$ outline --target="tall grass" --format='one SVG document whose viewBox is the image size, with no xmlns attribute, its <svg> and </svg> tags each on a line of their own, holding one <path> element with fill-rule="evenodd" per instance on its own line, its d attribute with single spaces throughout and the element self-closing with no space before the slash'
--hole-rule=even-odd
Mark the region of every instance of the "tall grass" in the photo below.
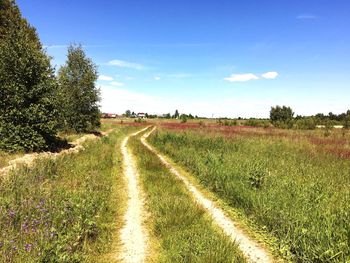
<svg viewBox="0 0 350 263">
<path fill-rule="evenodd" d="M 22 168 L 5 177 L 0 177 L 0 262 L 74 262 L 89 261 L 94 262 L 101 255 L 109 251 L 113 233 L 117 222 L 114 222 L 120 200 L 114 192 L 116 188 L 115 184 L 120 182 L 119 176 L 121 159 L 117 145 L 126 133 L 136 129 L 124 127 L 119 129 L 108 137 L 89 142 L 84 145 L 86 149 L 78 154 L 62 156 L 54 160 L 50 159 L 39 159 L 32 168 Z"/>
<path fill-rule="evenodd" d="M 269 232 L 278 239 L 279 253 L 288 259 L 297 262 L 350 262 L 350 161 L 322 153 L 306 151 L 302 141 L 298 144 L 287 139 L 273 137 L 271 138 L 258 136 L 226 138 L 218 136 L 200 135 L 196 132 L 163 131 L 154 133 L 150 139 L 151 143 L 187 168 L 204 185 L 223 199 L 230 205 L 242 211 L 261 228 Z"/>
<path fill-rule="evenodd" d="M 197 205 L 186 189 L 182 182 L 177 179 L 171 174 L 167 168 L 163 166 L 158 157 L 143 146 L 138 138 L 132 138 L 130 142 L 132 150 L 136 157 L 141 177 L 142 185 L 146 195 L 146 204 L 150 213 L 150 220 L 148 221 L 151 229 L 151 234 L 159 243 L 159 253 L 157 262 L 245 262 L 237 247 L 224 236 L 221 231 L 212 226 L 212 222 L 203 209 Z"/>
</svg>

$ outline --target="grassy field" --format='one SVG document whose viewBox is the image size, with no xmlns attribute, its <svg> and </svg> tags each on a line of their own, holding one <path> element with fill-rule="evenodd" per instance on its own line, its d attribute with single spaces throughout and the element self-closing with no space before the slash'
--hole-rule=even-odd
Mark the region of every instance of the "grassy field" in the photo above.
<svg viewBox="0 0 350 263">
<path fill-rule="evenodd" d="M 121 156 L 117 146 L 125 135 L 137 129 L 134 127 L 120 127 L 109 136 L 85 144 L 86 150 L 74 155 L 61 156 L 55 160 L 43 159 L 37 161 L 33 168 L 23 168 L 6 177 L 0 177 L 0 224 L 1 228 L 0 241 L 0 262 L 54 262 L 78 262 L 82 261 L 89 262 L 103 261 L 110 262 L 105 254 L 110 253 L 114 233 L 121 221 L 122 197 L 124 191 L 121 190 Z"/>
<path fill-rule="evenodd" d="M 189 171 L 200 180 L 202 184 L 215 193 L 233 207 L 238 209 L 250 220 L 260 228 L 277 238 L 277 244 L 279 252 L 284 258 L 297 262 L 346 262 L 350 260 L 350 161 L 346 155 L 339 156 L 339 151 L 343 152 L 347 150 L 349 145 L 348 135 L 336 133 L 330 135 L 324 135 L 318 131 L 312 132 L 301 132 L 264 129 L 251 129 L 200 127 L 193 127 L 189 125 L 172 125 L 165 125 L 150 138 L 150 142 L 163 152 L 185 167 Z"/>
<path fill-rule="evenodd" d="M 144 147 L 138 138 L 134 137 L 130 142 L 132 151 L 137 157 L 137 161 L 141 177 L 142 185 L 146 194 L 146 204 L 150 213 L 148 222 L 154 245 L 154 254 L 153 258 L 155 262 L 245 262 L 241 254 L 235 245 L 231 242 L 217 229 L 213 226 L 210 218 L 205 214 L 204 210 L 197 205 L 189 194 L 182 182 L 177 179 L 171 174 L 167 168 L 163 166 L 157 156 Z"/>
</svg>

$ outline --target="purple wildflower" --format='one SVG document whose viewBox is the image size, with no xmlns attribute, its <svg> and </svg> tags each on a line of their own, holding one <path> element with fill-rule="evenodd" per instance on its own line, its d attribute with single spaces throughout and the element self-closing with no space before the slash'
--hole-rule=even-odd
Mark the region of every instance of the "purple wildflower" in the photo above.
<svg viewBox="0 0 350 263">
<path fill-rule="evenodd" d="M 25 251 L 29 252 L 29 250 L 30 252 L 32 248 L 32 244 L 28 243 L 29 244 L 25 244 Z"/>
<path fill-rule="evenodd" d="M 8 214 L 10 218 L 13 218 L 15 215 L 15 211 L 11 210 L 9 210 Z"/>
</svg>

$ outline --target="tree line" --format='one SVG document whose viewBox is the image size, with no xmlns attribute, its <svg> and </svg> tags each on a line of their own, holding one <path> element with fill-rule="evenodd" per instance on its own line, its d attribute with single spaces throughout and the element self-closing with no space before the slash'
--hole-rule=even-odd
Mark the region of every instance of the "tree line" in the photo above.
<svg viewBox="0 0 350 263">
<path fill-rule="evenodd" d="M 340 114 L 333 114 L 331 111 L 328 115 L 326 114 L 319 113 L 315 115 L 309 116 L 304 116 L 298 115 L 294 118 L 294 113 L 291 107 L 283 106 L 277 106 L 271 107 L 270 114 L 270 119 L 273 125 L 280 128 L 286 128 L 291 129 L 289 128 L 302 129 L 315 129 L 317 125 L 321 125 L 327 128 L 331 128 L 336 125 L 342 125 L 346 129 L 350 129 L 350 110 Z"/>
<path fill-rule="evenodd" d="M 85 54 L 81 45 L 70 45 L 68 49 L 67 61 L 55 75 L 55 70 L 51 63 L 51 59 L 42 45 L 35 28 L 29 24 L 27 20 L 23 18 L 17 4 L 11 0 L 0 0 L 0 149 L 8 151 L 31 151 L 46 150 L 56 146 L 59 141 L 57 135 L 60 130 L 70 130 L 78 132 L 85 132 L 100 126 L 100 115 L 98 103 L 100 99 L 99 91 L 95 85 L 98 75 L 96 65 Z"/>
</svg>

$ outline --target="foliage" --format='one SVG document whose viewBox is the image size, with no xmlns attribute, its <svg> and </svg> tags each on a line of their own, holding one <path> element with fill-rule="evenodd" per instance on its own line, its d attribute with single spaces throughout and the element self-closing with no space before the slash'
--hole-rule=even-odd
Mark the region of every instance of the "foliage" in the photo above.
<svg viewBox="0 0 350 263">
<path fill-rule="evenodd" d="M 91 59 L 87 58 L 81 46 L 75 46 L 71 45 L 68 49 L 67 61 L 65 65 L 61 67 L 58 74 L 59 88 L 59 97 L 62 113 L 63 128 L 70 130 L 74 130 L 78 132 L 86 132 L 100 126 L 100 114 L 98 104 L 100 97 L 99 89 L 94 85 L 98 77 L 97 72 L 97 66 L 93 63 Z"/>
<path fill-rule="evenodd" d="M 130 110 L 126 110 L 125 115 L 127 117 L 131 117 L 131 111 Z"/>
<path fill-rule="evenodd" d="M 270 125 L 269 121 L 265 120 L 250 119 L 245 122 L 244 121 L 244 125 L 254 127 L 259 127 L 268 128 Z"/>
<path fill-rule="evenodd" d="M 43 50 L 41 44 L 34 28 L 29 25 L 26 20 L 22 18 L 19 9 L 13 1 L 3 0 L 0 3 L 0 88 L 0 148 L 9 151 L 16 151 L 23 150 L 27 151 L 47 149 L 51 144 L 55 142 L 58 123 L 57 120 L 57 106 L 55 103 L 55 94 L 57 87 L 53 70 L 50 65 L 50 59 Z"/>
<path fill-rule="evenodd" d="M 271 106 L 270 114 L 270 118 L 273 124 L 278 127 L 285 128 L 291 128 L 293 124 L 292 122 L 293 120 L 294 113 L 290 107 L 282 106 L 283 107 L 276 105 L 278 106 L 272 107 Z"/>
<path fill-rule="evenodd" d="M 268 174 L 266 167 L 266 164 L 261 162 L 254 162 L 249 165 L 249 167 L 248 178 L 252 187 L 256 189 L 260 189 L 262 186 Z"/>
<path fill-rule="evenodd" d="M 181 122 L 182 123 L 186 123 L 188 118 L 187 115 L 183 114 L 180 116 Z"/>
<path fill-rule="evenodd" d="M 301 142 L 296 145 L 295 140 L 281 137 L 253 135 L 240 135 L 236 133 L 232 139 L 214 135 L 206 135 L 205 131 L 187 129 L 186 132 L 174 131 L 163 131 L 153 134 L 150 140 L 157 148 L 181 164 L 196 177 L 206 187 L 215 193 L 233 207 L 240 210 L 257 224 L 257 228 L 267 230 L 278 239 L 277 247 L 281 255 L 290 260 L 297 262 L 346 262 L 350 260 L 349 232 L 350 210 L 350 179 L 349 175 L 350 167 L 350 161 L 346 159 L 341 159 L 335 156 L 316 152 L 313 145 L 308 145 L 307 139 L 297 138 Z M 329 139 L 318 137 L 327 144 Z"/>
<path fill-rule="evenodd" d="M 221 118 L 217 120 L 217 122 L 219 125 L 226 126 L 237 126 L 238 124 L 236 120 L 222 119 Z"/>
<path fill-rule="evenodd" d="M 173 116 L 171 117 L 177 119 L 179 118 L 179 113 L 177 109 L 176 110 Z"/>
<path fill-rule="evenodd" d="M 293 127 L 294 129 L 303 130 L 314 130 L 316 127 L 316 123 L 314 118 L 310 117 L 309 118 L 303 117 L 305 118 L 296 119 L 294 122 Z"/>
<path fill-rule="evenodd" d="M 122 127 L 117 132 L 110 135 L 84 145 L 85 151 L 72 155 L 61 156 L 56 159 L 39 159 L 32 168 L 22 168 L 6 178 L 0 177 L 0 223 L 1 227 L 0 238 L 0 262 L 86 262 L 95 255 L 100 258 L 101 254 L 109 252 L 111 244 L 112 235 L 115 231 L 115 220 L 121 220 L 121 213 L 120 209 L 121 197 L 116 192 L 122 181 L 120 176 L 121 170 L 121 156 L 114 145 L 121 142 L 125 135 L 136 128 Z M 91 259 L 91 263 L 97 261 Z"/>
</svg>

